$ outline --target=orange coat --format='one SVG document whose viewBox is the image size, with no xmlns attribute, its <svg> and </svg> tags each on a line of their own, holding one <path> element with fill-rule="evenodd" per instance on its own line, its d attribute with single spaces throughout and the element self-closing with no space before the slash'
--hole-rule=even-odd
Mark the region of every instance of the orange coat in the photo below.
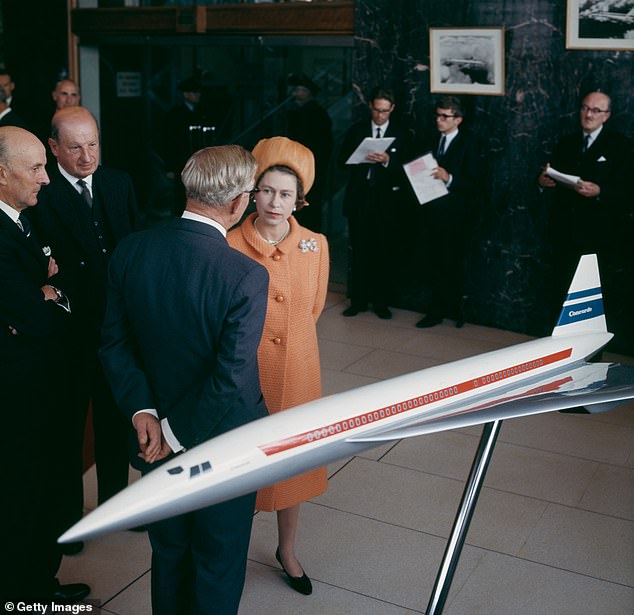
<svg viewBox="0 0 634 615">
<path fill-rule="evenodd" d="M 241 225 L 228 234 L 228 244 L 265 266 L 270 276 L 268 304 L 262 339 L 258 351 L 259 370 L 261 387 L 270 414 L 322 397 L 322 393 L 316 324 L 325 304 L 329 271 L 329 255 L 326 237 L 300 226 L 293 217 L 289 217 L 290 233 L 278 246 L 271 246 L 257 234 L 253 223 L 257 213 L 247 217 Z M 284 509 L 317 496 L 327 489 L 326 468 L 319 468 L 258 491 L 256 506 L 258 510 L 270 511 Z"/>
</svg>

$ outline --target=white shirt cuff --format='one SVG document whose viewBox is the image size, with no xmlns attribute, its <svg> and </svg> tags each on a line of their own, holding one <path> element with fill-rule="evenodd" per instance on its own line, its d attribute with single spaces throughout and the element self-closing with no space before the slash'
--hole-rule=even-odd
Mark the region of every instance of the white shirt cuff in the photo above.
<svg viewBox="0 0 634 615">
<path fill-rule="evenodd" d="M 174 434 L 168 422 L 167 418 L 161 419 L 161 426 L 164 437 L 168 445 L 169 445 L 173 452 L 177 453 L 186 450 L 181 444 Z"/>
</svg>

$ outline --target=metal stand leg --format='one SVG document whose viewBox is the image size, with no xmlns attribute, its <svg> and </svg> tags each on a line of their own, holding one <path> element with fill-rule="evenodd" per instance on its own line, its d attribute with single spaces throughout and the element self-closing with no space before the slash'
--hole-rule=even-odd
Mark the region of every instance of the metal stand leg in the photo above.
<svg viewBox="0 0 634 615">
<path fill-rule="evenodd" d="M 485 424 L 483 431 L 462 498 L 435 583 L 433 591 L 425 615 L 441 615 L 447 598 L 465 539 L 493 451 L 502 422 L 498 420 L 492 423 Z"/>
</svg>

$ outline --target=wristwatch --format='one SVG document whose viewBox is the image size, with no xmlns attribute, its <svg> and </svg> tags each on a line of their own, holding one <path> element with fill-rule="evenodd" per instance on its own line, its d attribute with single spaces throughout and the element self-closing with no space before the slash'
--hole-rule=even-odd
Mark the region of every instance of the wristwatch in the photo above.
<svg viewBox="0 0 634 615">
<path fill-rule="evenodd" d="M 55 292 L 57 296 L 57 298 L 54 303 L 58 303 L 64 296 L 61 290 L 53 286 L 52 287 Z"/>
</svg>

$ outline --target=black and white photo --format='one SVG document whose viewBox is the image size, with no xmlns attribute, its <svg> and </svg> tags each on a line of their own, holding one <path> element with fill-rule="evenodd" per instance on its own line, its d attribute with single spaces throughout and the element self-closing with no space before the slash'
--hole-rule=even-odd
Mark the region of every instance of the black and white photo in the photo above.
<svg viewBox="0 0 634 615">
<path fill-rule="evenodd" d="M 567 13 L 566 47 L 570 49 L 596 49 L 629 50 L 634 49 L 634 0 L 568 0 Z"/>
<path fill-rule="evenodd" d="M 504 53 L 503 28 L 430 28 L 431 91 L 464 94 L 468 93 L 498 95 L 504 94 Z"/>
</svg>

